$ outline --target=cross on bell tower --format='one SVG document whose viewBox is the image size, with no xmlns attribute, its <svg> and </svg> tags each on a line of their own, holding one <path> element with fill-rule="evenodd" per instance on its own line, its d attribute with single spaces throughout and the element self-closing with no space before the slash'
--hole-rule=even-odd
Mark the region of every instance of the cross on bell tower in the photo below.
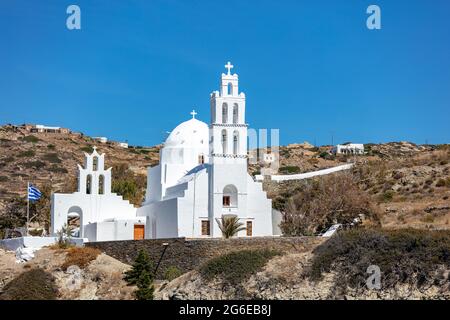
<svg viewBox="0 0 450 320">
<path fill-rule="evenodd" d="M 230 73 L 232 68 L 234 68 L 234 67 L 230 62 L 229 60 L 225 66 L 226 69 L 228 69 L 228 71 L 227 75 L 231 75 L 231 73 Z"/>
<path fill-rule="evenodd" d="M 198 113 L 194 111 L 196 110 L 191 110 L 193 111 L 189 114 L 191 114 L 193 119 L 195 119 L 195 117 L 197 114 Z"/>
</svg>

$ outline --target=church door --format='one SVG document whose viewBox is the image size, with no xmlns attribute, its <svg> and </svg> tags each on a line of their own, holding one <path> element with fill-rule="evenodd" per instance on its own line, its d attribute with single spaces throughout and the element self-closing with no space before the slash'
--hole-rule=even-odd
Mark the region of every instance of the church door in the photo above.
<svg viewBox="0 0 450 320">
<path fill-rule="evenodd" d="M 140 240 L 144 239 L 145 235 L 145 226 L 143 225 L 134 225 L 134 240 Z"/>
</svg>

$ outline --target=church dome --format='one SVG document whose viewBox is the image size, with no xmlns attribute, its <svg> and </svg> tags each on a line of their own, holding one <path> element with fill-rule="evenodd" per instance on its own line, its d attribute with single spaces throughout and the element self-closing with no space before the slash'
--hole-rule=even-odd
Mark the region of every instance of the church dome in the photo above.
<svg viewBox="0 0 450 320">
<path fill-rule="evenodd" d="M 194 118 L 190 119 L 190 120 L 183 122 L 176 127 L 170 134 L 164 143 L 164 147 L 179 148 L 203 148 L 208 147 L 208 143 L 209 131 L 207 124 Z"/>
</svg>

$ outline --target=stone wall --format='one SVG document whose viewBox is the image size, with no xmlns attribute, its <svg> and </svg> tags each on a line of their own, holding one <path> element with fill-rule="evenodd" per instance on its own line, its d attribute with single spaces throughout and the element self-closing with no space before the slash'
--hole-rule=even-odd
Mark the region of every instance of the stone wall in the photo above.
<svg viewBox="0 0 450 320">
<path fill-rule="evenodd" d="M 286 252 L 297 252 L 302 251 L 321 241 L 321 238 L 313 237 L 261 237 L 259 238 L 210 239 L 187 239 L 183 238 L 169 239 L 161 239 L 114 241 L 86 243 L 86 246 L 98 248 L 107 254 L 125 263 L 129 264 L 133 263 L 140 249 L 145 249 L 156 265 L 161 258 L 157 274 L 158 279 L 162 278 L 166 269 L 171 266 L 175 266 L 183 272 L 187 272 L 196 268 L 213 257 L 233 251 L 248 249 L 271 249 Z M 166 249 L 162 258 L 161 257 L 165 247 Z"/>
</svg>

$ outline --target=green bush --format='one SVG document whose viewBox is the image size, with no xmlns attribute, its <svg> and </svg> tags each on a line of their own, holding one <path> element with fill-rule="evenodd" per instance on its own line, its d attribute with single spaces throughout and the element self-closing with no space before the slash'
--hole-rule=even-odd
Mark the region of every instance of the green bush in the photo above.
<svg viewBox="0 0 450 320">
<path fill-rule="evenodd" d="M 130 285 L 136 285 L 137 289 L 134 294 L 137 300 L 153 300 L 154 287 L 153 283 L 154 275 L 154 271 L 153 264 L 145 250 L 141 249 L 131 269 L 125 273 L 124 280 Z"/>
<path fill-rule="evenodd" d="M 10 179 L 6 176 L 0 176 L 0 182 L 5 182 L 9 180 Z"/>
<path fill-rule="evenodd" d="M 88 153 L 92 153 L 94 151 L 93 147 L 89 145 L 90 146 L 87 146 L 80 148 L 80 150 L 85 152 Z"/>
<path fill-rule="evenodd" d="M 392 201 L 394 196 L 394 191 L 390 190 L 385 191 L 381 196 L 381 199 L 379 200 L 386 202 Z"/>
<path fill-rule="evenodd" d="M 365 282 L 368 277 L 367 268 L 371 265 L 377 265 L 382 273 L 382 289 L 394 288 L 397 283 L 405 283 L 419 287 L 435 283 L 442 280 L 447 281 L 437 274 L 440 267 L 450 268 L 450 230 L 431 231 L 411 229 L 390 230 L 359 228 L 340 232 L 315 249 L 311 266 L 305 270 L 305 275 L 314 280 L 322 279 L 322 273 L 333 271 L 337 273 L 337 286 L 343 289 L 347 287 L 356 288 L 365 287 Z"/>
<path fill-rule="evenodd" d="M 183 274 L 181 270 L 174 266 L 171 266 L 167 268 L 164 274 L 164 279 L 171 281 L 179 277 Z"/>
<path fill-rule="evenodd" d="M 44 162 L 37 160 L 35 161 L 30 161 L 23 164 L 26 168 L 33 168 L 40 169 L 46 166 L 46 164 Z"/>
<path fill-rule="evenodd" d="M 245 250 L 233 252 L 213 258 L 200 267 L 200 274 L 207 280 L 211 280 L 218 277 L 230 285 L 237 285 L 247 278 L 261 270 L 269 260 L 280 253 L 277 251 L 265 249 L 260 249 L 258 250 Z"/>
<path fill-rule="evenodd" d="M 22 141 L 27 142 L 36 143 L 40 141 L 40 139 L 35 136 L 31 135 L 27 135 L 29 136 L 25 136 L 21 138 Z"/>
<path fill-rule="evenodd" d="M 62 162 L 60 158 L 59 158 L 57 153 L 48 153 L 43 156 L 43 159 L 51 163 L 60 163 Z"/>
<path fill-rule="evenodd" d="M 297 166 L 284 166 L 279 168 L 280 173 L 287 174 L 293 174 L 300 173 L 300 168 Z"/>
<path fill-rule="evenodd" d="M 56 300 L 57 296 L 57 289 L 54 282 L 54 277 L 49 273 L 39 268 L 24 272 L 7 284 L 3 289 L 2 293 L 0 293 L 0 300 Z"/>
<path fill-rule="evenodd" d="M 19 157 L 31 157 L 35 156 L 35 151 L 31 150 L 25 150 L 27 151 L 23 151 L 18 154 Z"/>
<path fill-rule="evenodd" d="M 47 147 L 48 149 L 53 150 L 56 148 L 55 145 L 51 144 L 48 144 Z"/>
</svg>

